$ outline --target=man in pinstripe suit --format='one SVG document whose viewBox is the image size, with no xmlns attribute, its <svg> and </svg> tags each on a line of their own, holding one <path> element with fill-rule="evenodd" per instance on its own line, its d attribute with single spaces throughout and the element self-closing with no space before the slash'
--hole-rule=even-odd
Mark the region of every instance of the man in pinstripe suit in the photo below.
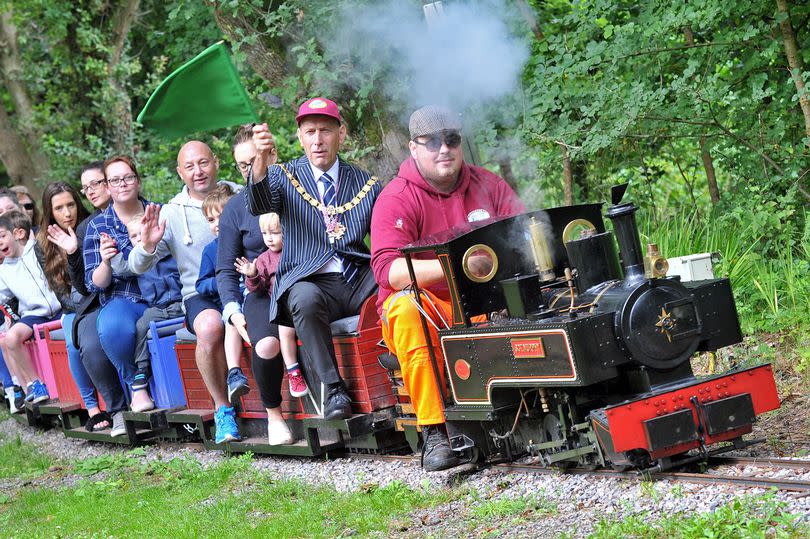
<svg viewBox="0 0 810 539">
<path fill-rule="evenodd" d="M 306 352 L 304 364 L 327 388 L 324 410 L 324 419 L 345 419 L 351 416 L 350 400 L 337 369 L 329 322 L 358 314 L 364 301 L 377 290 L 370 264 L 370 254 L 363 240 L 369 231 L 372 209 L 381 187 L 369 173 L 338 159 L 338 151 L 346 136 L 346 127 L 334 102 L 318 96 L 300 105 L 296 120 L 299 126 L 297 134 L 306 155 L 281 165 L 268 167 L 270 152 L 274 146 L 273 138 L 266 124 L 254 126 L 254 143 L 258 152 L 253 164 L 248 189 L 250 211 L 255 215 L 274 211 L 280 215 L 284 238 L 284 245 L 271 298 L 270 318 L 291 319 Z"/>
</svg>

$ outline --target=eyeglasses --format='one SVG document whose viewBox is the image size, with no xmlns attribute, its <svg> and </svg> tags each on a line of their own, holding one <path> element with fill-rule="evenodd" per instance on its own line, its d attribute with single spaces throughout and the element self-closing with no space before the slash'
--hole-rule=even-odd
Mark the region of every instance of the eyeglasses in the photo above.
<svg viewBox="0 0 810 539">
<path fill-rule="evenodd" d="M 94 192 L 98 189 L 103 185 L 107 183 L 107 179 L 101 179 L 99 180 L 91 181 L 80 189 L 80 192 L 85 195 L 92 191 Z"/>
<path fill-rule="evenodd" d="M 412 141 L 425 147 L 430 152 L 436 152 L 440 150 L 443 144 L 452 149 L 459 147 L 461 143 L 461 135 L 457 132 L 450 132 L 448 133 L 431 135 L 427 136 L 427 140 L 423 142 L 416 140 Z"/>
<path fill-rule="evenodd" d="M 241 172 L 247 172 L 250 168 L 255 160 L 255 156 L 246 162 L 242 162 L 242 161 L 236 163 L 236 168 Z"/>
<path fill-rule="evenodd" d="M 30 202 L 26 203 L 21 203 L 22 208 L 26 210 L 31 211 L 34 209 L 34 204 L 33 202 Z"/>
<path fill-rule="evenodd" d="M 135 174 L 131 174 L 121 177 L 116 177 L 108 179 L 107 182 L 110 186 L 114 187 L 118 187 L 124 184 L 128 185 L 133 184 L 138 180 L 138 176 Z"/>
</svg>

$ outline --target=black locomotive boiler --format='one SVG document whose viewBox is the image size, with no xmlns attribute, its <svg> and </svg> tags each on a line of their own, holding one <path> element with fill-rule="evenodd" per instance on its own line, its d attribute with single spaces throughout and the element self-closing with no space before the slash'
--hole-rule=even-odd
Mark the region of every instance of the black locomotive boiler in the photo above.
<svg viewBox="0 0 810 539">
<path fill-rule="evenodd" d="M 442 369 L 446 375 L 445 411 L 452 447 L 474 459 L 513 459 L 527 454 L 548 465 L 613 466 L 660 470 L 747 444 L 741 437 L 751 432 L 756 416 L 780 407 L 771 365 L 767 364 L 699 379 L 693 375 L 690 360 L 697 351 L 712 351 L 741 341 L 741 330 L 728 278 L 688 282 L 666 277 L 666 262 L 654 249 L 643 255 L 634 215 L 638 208 L 634 204 L 621 202 L 626 186 L 613 188 L 613 203 L 605 214 L 613 223 L 614 233 L 606 232 L 599 204 L 563 207 L 470 224 L 468 228 L 451 230 L 403 248 L 408 264 L 416 253 L 432 252 L 441 262 L 448 285 L 453 316 L 438 332 L 440 357 L 432 357 L 437 376 Z M 621 254 L 621 265 L 614 244 L 614 234 Z"/>
</svg>

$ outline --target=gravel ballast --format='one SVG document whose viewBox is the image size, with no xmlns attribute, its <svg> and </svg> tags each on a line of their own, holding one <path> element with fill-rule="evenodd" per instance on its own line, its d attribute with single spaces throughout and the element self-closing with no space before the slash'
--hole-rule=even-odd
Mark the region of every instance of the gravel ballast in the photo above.
<svg viewBox="0 0 810 539">
<path fill-rule="evenodd" d="M 376 461 L 363 458 L 316 459 L 257 456 L 252 463 L 253 468 L 278 479 L 293 478 L 312 484 L 330 486 L 343 493 L 365 489 L 370 485 L 385 486 L 397 480 L 414 489 L 453 490 L 452 501 L 396 519 L 390 531 L 383 536 L 408 537 L 493 536 L 519 537 L 568 534 L 575 537 L 586 536 L 602 518 L 622 519 L 631 515 L 646 514 L 646 522 L 680 513 L 710 512 L 740 497 L 766 493 L 762 489 L 668 481 L 646 482 L 623 479 L 589 477 L 580 475 L 504 473 L 492 467 L 462 475 L 456 470 L 433 473 L 422 472 L 418 459 Z M 64 438 L 60 431 L 42 431 L 23 426 L 13 419 L 0 422 L 0 436 L 6 440 L 19 437 L 57 459 L 66 462 L 103 455 L 126 454 L 130 448 Z M 186 447 L 146 446 L 144 454 L 136 457 L 145 461 L 190 456 L 205 467 L 227 458 L 223 453 L 204 451 Z M 0 491 L 11 496 L 21 487 L 71 487 L 79 477 L 69 474 L 47 474 L 32 480 L 0 479 Z M 802 516 L 805 523 L 810 524 L 810 496 L 778 491 L 776 498 L 784 502 L 788 511 Z M 810 474 L 801 470 L 788 472 L 759 467 L 724 467 L 713 469 L 711 473 L 733 473 L 762 476 L 792 474 L 810 481 Z M 529 500 L 514 513 L 486 513 L 485 508 L 503 500 Z"/>
</svg>

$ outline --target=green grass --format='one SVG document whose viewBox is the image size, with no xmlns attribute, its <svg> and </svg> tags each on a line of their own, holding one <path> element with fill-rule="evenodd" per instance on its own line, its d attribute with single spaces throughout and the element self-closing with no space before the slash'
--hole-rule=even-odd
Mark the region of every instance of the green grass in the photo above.
<svg viewBox="0 0 810 539">
<path fill-rule="evenodd" d="M 810 526 L 798 523 L 800 516 L 785 511 L 784 503 L 777 500 L 772 493 L 763 496 L 739 498 L 728 504 L 720 507 L 711 513 L 683 514 L 671 516 L 655 521 L 649 521 L 646 513 L 631 516 L 621 520 L 604 520 L 598 523 L 594 531 L 589 537 L 593 539 L 618 539 L 622 538 L 643 539 L 727 539 L 756 538 L 781 539 L 804 538 L 810 536 Z"/>
<path fill-rule="evenodd" d="M 18 477 L 25 478 L 29 478 L 41 474 L 49 469 L 54 463 L 53 459 L 36 451 L 34 446 L 22 442 L 21 438 L 17 436 L 11 439 L 6 439 L 0 436 L 0 478 Z"/>
<path fill-rule="evenodd" d="M 556 505 L 540 497 L 510 498 L 504 497 L 485 501 L 478 504 L 472 509 L 472 514 L 476 519 L 487 520 L 495 520 L 513 517 L 523 516 L 527 516 L 531 514 L 542 515 L 549 515 L 554 514 L 558 511 Z"/>
<path fill-rule="evenodd" d="M 77 485 L 68 488 L 21 491 L 16 497 L 7 500 L 0 513 L 0 529 L 14 530 L 14 536 L 128 537 L 139 536 L 190 537 L 250 536 L 273 537 L 334 537 L 344 533 L 365 534 L 375 530 L 384 531 L 395 516 L 443 500 L 442 496 L 408 488 L 399 482 L 384 487 L 368 486 L 360 492 L 344 494 L 327 487 L 315 487 L 296 480 L 275 481 L 251 468 L 249 455 L 229 459 L 205 469 L 191 457 L 145 464 L 132 453 L 88 459 L 73 466 L 71 470 L 83 477 Z"/>
</svg>

